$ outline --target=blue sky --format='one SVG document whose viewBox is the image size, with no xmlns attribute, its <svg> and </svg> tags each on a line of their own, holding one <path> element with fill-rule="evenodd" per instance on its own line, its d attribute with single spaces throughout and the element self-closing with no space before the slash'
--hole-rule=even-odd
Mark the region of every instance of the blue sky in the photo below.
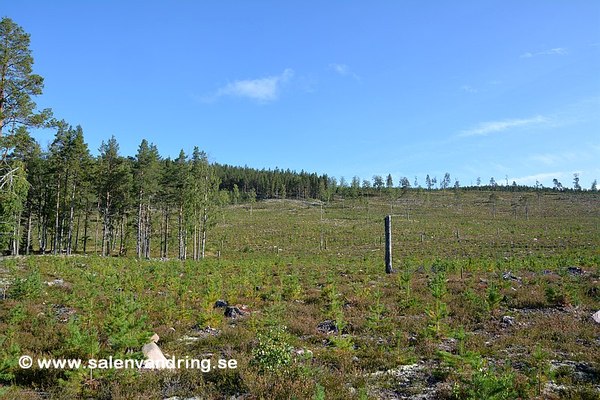
<svg viewBox="0 0 600 400">
<path fill-rule="evenodd" d="M 554 178 L 571 187 L 574 173 L 579 173 L 584 187 L 600 177 L 600 1 L 328 1 L 73 1 L 0 1 L 0 15 L 10 17 L 30 34 L 36 72 L 45 78 L 45 94 L 37 99 L 39 107 L 52 107 L 56 116 L 83 127 L 90 148 L 95 154 L 102 141 L 115 134 L 124 155 L 134 155 L 143 137 L 156 144 L 162 155 L 176 157 L 181 147 L 189 154 L 195 144 L 208 153 L 212 161 L 261 168 L 301 169 L 347 178 L 392 174 L 396 184 L 403 175 L 424 185 L 425 174 L 441 178 L 445 172 L 467 185 L 480 179 L 534 184 L 536 179 L 550 187 Z M 35 132 L 42 145 L 52 140 L 53 132 Z"/>
</svg>

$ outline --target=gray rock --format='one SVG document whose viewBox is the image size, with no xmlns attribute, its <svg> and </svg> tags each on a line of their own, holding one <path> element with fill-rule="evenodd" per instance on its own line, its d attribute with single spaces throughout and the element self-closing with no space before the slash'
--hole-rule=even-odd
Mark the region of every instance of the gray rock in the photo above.
<svg viewBox="0 0 600 400">
<path fill-rule="evenodd" d="M 313 356 L 313 352 L 311 350 L 302 348 L 297 348 L 299 349 L 292 349 L 292 353 L 295 355 L 303 357 L 307 357 L 309 358 Z"/>
<path fill-rule="evenodd" d="M 574 266 L 569 266 L 567 269 L 567 271 L 570 275 L 579 276 L 584 274 L 585 272 L 582 268 Z"/>
<path fill-rule="evenodd" d="M 180 342 L 183 342 L 187 344 L 190 344 L 200 340 L 200 338 L 201 337 L 184 335 L 184 336 L 179 339 Z"/>
<path fill-rule="evenodd" d="M 214 305 L 214 308 L 225 308 L 229 306 L 227 302 L 224 300 L 217 300 Z"/>
<path fill-rule="evenodd" d="M 226 317 L 235 319 L 241 317 L 246 316 L 247 312 L 237 307 L 233 306 L 227 306 L 225 309 L 224 316 Z"/>
<path fill-rule="evenodd" d="M 337 333 L 340 331 L 339 330 L 335 321 L 331 320 L 325 320 L 317 325 L 317 330 L 321 333 L 328 334 Z"/>
<path fill-rule="evenodd" d="M 521 278 L 516 276 L 509 271 L 502 273 L 502 276 L 504 280 L 521 281 Z"/>
<path fill-rule="evenodd" d="M 503 324 L 507 326 L 512 326 L 515 324 L 515 320 L 514 317 L 508 316 L 503 316 L 501 322 Z"/>
<path fill-rule="evenodd" d="M 587 382 L 592 383 L 597 382 L 598 373 L 594 367 L 589 363 L 566 360 L 561 361 L 555 360 L 550 360 L 550 370 L 554 371 L 560 368 L 564 369 L 569 371 L 572 379 L 576 382 Z"/>
<path fill-rule="evenodd" d="M 53 307 L 55 316 L 57 317 L 58 321 L 63 322 L 68 322 L 71 316 L 76 314 L 76 310 L 74 308 L 62 305 L 54 305 Z"/>
<path fill-rule="evenodd" d="M 457 343 L 458 343 L 457 339 L 453 338 L 445 338 L 438 346 L 438 350 L 450 353 L 454 353 L 456 351 Z"/>
<path fill-rule="evenodd" d="M 203 338 L 207 338 L 213 336 L 217 336 L 222 332 L 218 329 L 216 329 L 209 326 L 202 328 L 197 324 L 192 327 L 192 329 L 193 333 L 198 337 Z"/>
<path fill-rule="evenodd" d="M 65 286 L 65 283 L 63 279 L 61 279 L 57 278 L 52 281 L 47 281 L 46 284 L 50 287 L 54 286 L 61 287 Z"/>
<path fill-rule="evenodd" d="M 598 311 L 592 315 L 592 319 L 598 324 L 600 324 L 600 310 Z"/>
</svg>

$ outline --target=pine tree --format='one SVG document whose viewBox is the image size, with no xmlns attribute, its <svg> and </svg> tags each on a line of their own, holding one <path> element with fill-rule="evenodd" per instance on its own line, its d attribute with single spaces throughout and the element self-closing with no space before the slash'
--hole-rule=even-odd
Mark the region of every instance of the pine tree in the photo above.
<svg viewBox="0 0 600 400">
<path fill-rule="evenodd" d="M 103 140 L 99 150 L 100 154 L 98 161 L 98 167 L 96 185 L 98 196 L 98 202 L 99 212 L 102 218 L 102 235 L 101 254 L 104 256 L 109 255 L 115 243 L 115 223 L 120 221 L 122 226 L 127 225 L 124 223 L 125 213 L 128 205 L 130 189 L 132 182 L 131 170 L 129 165 L 119 154 L 119 146 L 114 136 L 105 143 Z M 121 232 L 123 235 L 123 228 Z"/>
<path fill-rule="evenodd" d="M 0 246 L 4 247 L 9 239 L 11 254 L 19 254 L 21 219 L 27 197 L 28 187 L 26 165 L 23 159 L 14 156 L 13 150 L 23 136 L 25 127 L 38 127 L 43 125 L 51 114 L 50 110 L 35 112 L 36 105 L 31 97 L 42 94 L 43 84 L 43 77 L 32 73 L 33 58 L 29 46 L 30 42 L 29 35 L 9 18 L 4 17 L 0 21 L 0 202 Z"/>
<path fill-rule="evenodd" d="M 156 200 L 159 188 L 161 174 L 160 163 L 160 158 L 156 145 L 150 144 L 144 139 L 140 144 L 134 165 L 134 189 L 137 200 L 138 209 L 137 226 L 137 243 L 136 252 L 138 257 L 150 258 L 150 247 L 152 228 L 152 205 Z"/>
<path fill-rule="evenodd" d="M 0 20 L 0 137 L 2 137 L 4 128 L 9 127 L 25 126 L 40 127 L 49 118 L 51 113 L 49 109 L 36 113 L 35 110 L 36 106 L 31 97 L 42 94 L 43 84 L 43 77 L 32 73 L 33 58 L 29 49 L 30 37 L 24 30 L 9 18 L 5 17 Z"/>
</svg>

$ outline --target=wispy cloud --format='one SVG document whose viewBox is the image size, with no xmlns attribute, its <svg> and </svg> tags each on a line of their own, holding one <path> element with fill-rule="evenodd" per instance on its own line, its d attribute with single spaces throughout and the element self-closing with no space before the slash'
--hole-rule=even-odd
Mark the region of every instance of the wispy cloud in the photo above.
<svg viewBox="0 0 600 400">
<path fill-rule="evenodd" d="M 257 79 L 239 80 L 232 82 L 221 88 L 209 99 L 213 100 L 220 97 L 227 96 L 244 98 L 248 98 L 256 101 L 265 103 L 277 100 L 281 91 L 283 85 L 287 83 L 293 76 L 295 72 L 291 69 L 285 69 L 281 74 Z"/>
<path fill-rule="evenodd" d="M 527 52 L 521 55 L 520 58 L 530 58 L 538 56 L 547 55 L 564 55 L 568 54 L 567 50 L 566 48 L 556 47 L 558 48 L 554 48 L 541 51 L 533 53 L 529 52 Z"/>
<path fill-rule="evenodd" d="M 504 131 L 515 128 L 539 125 L 549 122 L 548 118 L 540 115 L 534 117 L 522 119 L 509 119 L 505 120 L 484 122 L 470 129 L 464 130 L 458 135 L 459 137 L 482 136 L 486 136 L 490 134 Z"/>
<path fill-rule="evenodd" d="M 342 76 L 348 76 L 353 78 L 357 80 L 360 80 L 360 78 L 357 74 L 352 71 L 348 65 L 344 64 L 332 63 L 333 64 L 329 64 L 329 68 L 338 74 Z"/>
<path fill-rule="evenodd" d="M 464 85 L 460 87 L 461 91 L 468 93 L 473 93 L 473 94 L 478 92 L 478 89 L 477 89 L 470 85 Z"/>
</svg>

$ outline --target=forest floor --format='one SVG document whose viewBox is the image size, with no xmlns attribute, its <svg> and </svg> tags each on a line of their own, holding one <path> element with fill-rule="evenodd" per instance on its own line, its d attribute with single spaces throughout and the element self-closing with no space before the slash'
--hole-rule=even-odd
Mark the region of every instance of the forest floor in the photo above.
<svg viewBox="0 0 600 400">
<path fill-rule="evenodd" d="M 287 200 L 267 201 L 223 207 L 209 233 L 207 257 L 202 261 L 150 260 L 92 255 L 11 257 L 0 259 L 0 398 L 13 399 L 362 399 L 487 399 L 540 398 L 595 399 L 600 397 L 600 325 L 591 316 L 600 309 L 600 195 L 593 193 L 450 191 L 410 191 L 400 198 L 381 197 L 335 200 L 331 202 Z M 121 369 L 25 369 L 18 365 L 19 357 L 91 359 L 143 359 L 142 348 L 155 332 L 160 338 L 157 343 L 166 357 L 210 359 L 213 366 L 220 360 L 235 360 L 236 368 L 157 370 Z M 384 274 L 383 217 L 392 214 L 393 274 Z M 127 245 L 135 249 L 134 237 Z"/>
</svg>

